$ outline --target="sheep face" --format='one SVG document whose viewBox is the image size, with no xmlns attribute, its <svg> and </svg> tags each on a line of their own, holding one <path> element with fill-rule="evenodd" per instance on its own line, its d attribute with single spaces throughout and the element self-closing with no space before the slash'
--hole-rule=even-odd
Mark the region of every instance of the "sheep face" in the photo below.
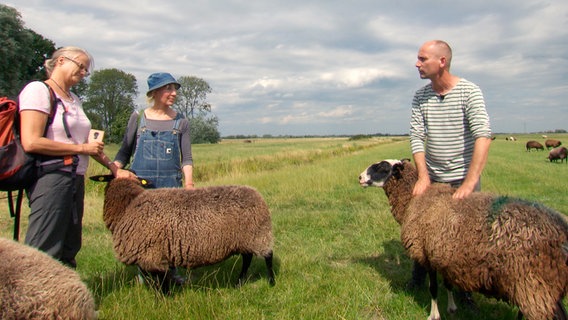
<svg viewBox="0 0 568 320">
<path fill-rule="evenodd" d="M 383 187 L 386 181 L 391 177 L 398 174 L 399 170 L 403 164 L 403 160 L 385 160 L 380 162 L 372 164 L 360 174 L 359 178 L 359 182 L 361 186 L 365 187 L 372 186 L 379 187 Z"/>
</svg>

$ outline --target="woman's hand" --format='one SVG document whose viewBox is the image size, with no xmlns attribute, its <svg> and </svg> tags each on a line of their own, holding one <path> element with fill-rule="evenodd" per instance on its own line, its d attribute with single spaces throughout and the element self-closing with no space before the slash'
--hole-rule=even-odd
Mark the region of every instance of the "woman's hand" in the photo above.
<svg viewBox="0 0 568 320">
<path fill-rule="evenodd" d="M 81 154 L 85 154 L 93 156 L 95 156 L 102 153 L 104 148 L 104 143 L 102 142 L 97 141 L 94 141 L 81 145 Z"/>
<path fill-rule="evenodd" d="M 137 176 L 131 171 L 123 169 L 118 169 L 116 173 L 115 178 L 122 178 L 137 179 Z"/>
</svg>

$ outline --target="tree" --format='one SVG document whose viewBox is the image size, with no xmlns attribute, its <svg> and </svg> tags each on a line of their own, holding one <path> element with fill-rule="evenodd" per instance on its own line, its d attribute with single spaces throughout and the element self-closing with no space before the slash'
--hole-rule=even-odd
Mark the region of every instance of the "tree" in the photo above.
<svg viewBox="0 0 568 320">
<path fill-rule="evenodd" d="M 211 106 L 206 101 L 207 96 L 212 90 L 208 83 L 203 79 L 193 76 L 181 76 L 178 80 L 181 86 L 177 93 L 178 93 L 176 103 L 173 108 L 189 119 L 193 119 L 196 113 L 202 111 L 211 112 Z"/>
<path fill-rule="evenodd" d="M 50 40 L 44 38 L 40 35 L 29 29 L 25 28 L 19 12 L 15 9 L 0 3 L 0 95 L 12 96 L 16 96 L 25 84 L 33 80 L 42 80 L 46 78 L 43 66 L 45 59 L 55 51 L 55 44 Z"/>
<path fill-rule="evenodd" d="M 220 140 L 220 134 L 218 131 L 218 118 L 212 114 L 209 118 L 208 113 L 212 113 L 211 106 L 206 100 L 207 96 L 212 90 L 208 83 L 203 79 L 193 76 L 184 76 L 177 79 L 181 86 L 177 93 L 176 103 L 173 107 L 190 121 L 192 143 L 198 144 L 203 143 L 218 143 Z"/>
<path fill-rule="evenodd" d="M 215 116 L 207 117 L 205 112 L 201 111 L 196 117 L 190 119 L 191 137 L 191 141 L 196 144 L 213 143 L 218 143 L 221 139 L 220 134 L 217 129 L 218 125 L 218 118 Z"/>
<path fill-rule="evenodd" d="M 93 128 L 100 129 L 105 131 L 105 139 L 109 142 L 120 142 L 123 136 L 130 114 L 134 111 L 135 107 L 134 101 L 137 94 L 137 84 L 136 79 L 132 74 L 128 74 L 118 69 L 105 69 L 93 72 L 90 82 L 85 94 L 85 100 L 83 104 L 84 110 L 91 121 Z"/>
</svg>

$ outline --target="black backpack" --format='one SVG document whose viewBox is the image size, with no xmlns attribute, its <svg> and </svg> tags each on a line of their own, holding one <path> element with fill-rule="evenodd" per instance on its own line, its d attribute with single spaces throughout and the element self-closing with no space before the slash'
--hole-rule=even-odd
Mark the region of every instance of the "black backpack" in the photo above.
<svg viewBox="0 0 568 320">
<path fill-rule="evenodd" d="M 67 165 L 71 165 L 74 173 L 78 164 L 78 158 L 76 155 L 61 157 L 54 157 L 31 154 L 25 152 L 21 144 L 20 137 L 20 123 L 18 102 L 5 97 L 0 97 L 0 191 L 7 191 L 8 204 L 11 217 L 15 218 L 14 233 L 14 240 L 19 241 L 19 224 L 20 220 L 21 206 L 23 199 L 24 190 L 32 185 L 41 175 L 58 169 Z M 53 122 L 59 100 L 56 97 L 51 87 L 44 82 L 49 90 L 50 96 L 50 112 L 43 135 L 45 136 L 49 127 Z M 63 125 L 69 138 L 71 136 L 64 117 Z M 14 204 L 13 191 L 17 191 L 16 201 Z"/>
</svg>

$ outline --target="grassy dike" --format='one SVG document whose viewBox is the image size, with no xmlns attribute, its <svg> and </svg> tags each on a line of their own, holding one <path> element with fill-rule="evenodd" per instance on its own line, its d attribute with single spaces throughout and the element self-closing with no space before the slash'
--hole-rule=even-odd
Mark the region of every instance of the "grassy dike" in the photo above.
<svg viewBox="0 0 568 320">
<path fill-rule="evenodd" d="M 188 271 L 192 284 L 176 291 L 172 296 L 164 297 L 135 282 L 135 269 L 118 263 L 114 257 L 110 235 L 102 221 L 103 184 L 88 182 L 84 223 L 84 244 L 78 258 L 80 275 L 95 295 L 102 319 L 425 319 L 429 312 L 430 299 L 427 289 L 416 292 L 408 292 L 404 286 L 410 276 L 411 264 L 400 242 L 400 228 L 392 218 L 386 197 L 381 189 L 359 187 L 357 177 L 370 163 L 389 158 L 411 157 L 407 137 L 351 141 L 344 139 L 284 139 L 258 140 L 251 143 L 229 141 L 216 145 L 197 145 L 193 148 L 197 186 L 228 184 L 244 184 L 253 186 L 262 193 L 271 209 L 275 239 L 276 287 L 270 287 L 266 279 L 263 259 L 253 259 L 249 282 L 239 289 L 232 287 L 240 269 L 240 258 L 234 257 L 220 264 Z M 547 162 L 545 152 L 526 152 L 523 145 L 527 138 L 541 140 L 538 136 L 526 135 L 517 142 L 510 142 L 499 136 L 493 143 L 481 186 L 484 190 L 539 201 L 564 213 L 568 214 L 568 165 Z M 517 312 L 504 303 L 475 294 L 480 310 L 476 313 L 462 309 L 455 317 L 449 317 L 443 312 L 442 318 L 471 319 L 515 319 Z M 11 237 L 12 222 L 5 209 L 0 218 L 1 236 Z M 101 166 L 93 162 L 88 174 L 105 173 Z M 441 309 L 445 311 L 445 292 L 441 292 Z M 108 152 L 116 152 L 116 146 L 110 146 Z M 568 143 L 567 135 L 557 137 Z M 26 223 L 24 213 L 22 231 Z"/>
</svg>

